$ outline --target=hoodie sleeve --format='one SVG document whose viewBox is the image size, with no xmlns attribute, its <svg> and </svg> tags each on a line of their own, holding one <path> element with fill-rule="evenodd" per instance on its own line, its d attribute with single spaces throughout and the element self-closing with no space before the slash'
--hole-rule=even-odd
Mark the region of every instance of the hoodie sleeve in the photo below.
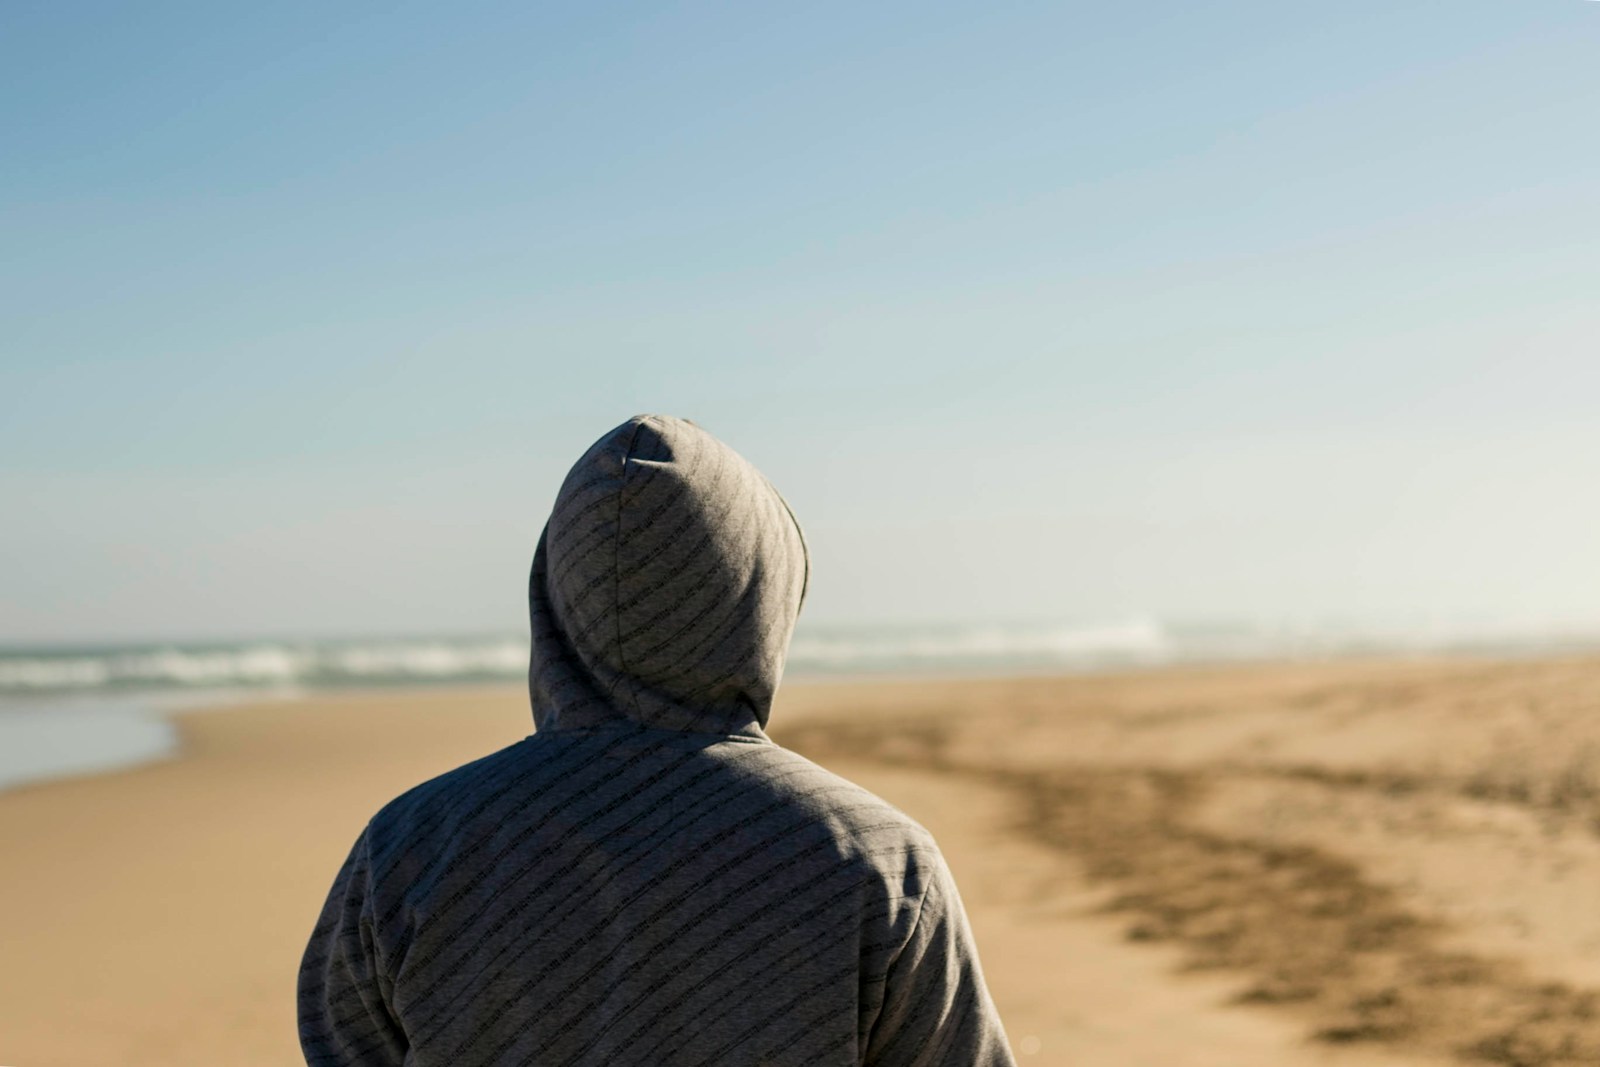
<svg viewBox="0 0 1600 1067">
<path fill-rule="evenodd" d="M 888 972 L 883 1004 L 868 1040 L 864 1064 L 868 1067 L 1015 1067 L 1000 1019 L 983 980 L 976 948 L 955 883 L 942 858 L 935 853 L 929 883 L 909 939 Z"/>
<path fill-rule="evenodd" d="M 372 936 L 372 905 L 368 832 L 364 829 L 337 876 L 303 956 L 298 981 L 299 1036 L 308 1067 L 400 1067 L 406 1057 L 407 1039 L 388 1008 L 388 983 L 381 973 Z"/>
</svg>

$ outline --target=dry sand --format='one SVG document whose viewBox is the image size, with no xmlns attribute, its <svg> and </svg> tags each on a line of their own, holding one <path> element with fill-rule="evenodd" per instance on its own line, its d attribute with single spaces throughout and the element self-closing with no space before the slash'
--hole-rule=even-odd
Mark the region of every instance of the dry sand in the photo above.
<svg viewBox="0 0 1600 1067">
<path fill-rule="evenodd" d="M 1391 663 L 1176 671 L 1124 676 L 790 686 L 774 716 L 774 736 L 880 793 L 930 826 L 948 853 L 974 922 L 988 978 L 1023 1064 L 1326 1067 L 1467 1062 L 1543 1067 L 1600 1063 L 1600 684 L 1600 660 L 1527 663 Z M 404 787 L 525 736 L 531 723 L 518 691 L 351 695 L 182 716 L 184 757 L 144 768 L 0 793 L 0 1062 L 18 1067 L 299 1063 L 293 1023 L 294 968 L 327 886 L 366 817 Z"/>
</svg>

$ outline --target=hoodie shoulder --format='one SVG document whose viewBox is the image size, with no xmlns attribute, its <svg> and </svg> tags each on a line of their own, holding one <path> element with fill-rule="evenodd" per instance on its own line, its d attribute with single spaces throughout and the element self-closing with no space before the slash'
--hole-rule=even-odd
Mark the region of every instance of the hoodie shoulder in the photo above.
<svg viewBox="0 0 1600 1067">
<path fill-rule="evenodd" d="M 895 841 L 908 852 L 937 856 L 938 850 L 932 834 L 918 822 L 899 808 L 854 782 L 815 763 L 797 752 L 778 745 L 771 745 L 772 779 L 793 801 L 831 829 L 839 841 L 860 843 L 872 849 L 882 848 Z"/>
<path fill-rule="evenodd" d="M 406 790 L 381 807 L 370 820 L 369 833 L 377 839 L 412 834 L 430 824 L 438 823 L 441 813 L 464 809 L 464 802 L 474 795 L 491 793 L 502 789 L 539 758 L 529 743 L 531 736 L 487 755 L 434 776 Z"/>
</svg>

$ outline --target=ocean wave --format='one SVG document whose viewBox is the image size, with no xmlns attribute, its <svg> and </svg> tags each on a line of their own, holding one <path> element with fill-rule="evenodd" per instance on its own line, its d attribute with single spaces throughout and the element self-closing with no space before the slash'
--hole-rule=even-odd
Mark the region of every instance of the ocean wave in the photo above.
<svg viewBox="0 0 1600 1067">
<path fill-rule="evenodd" d="M 1175 649 L 1167 632 L 1159 624 L 1145 620 L 1117 624 L 1085 627 L 1058 626 L 939 628 L 889 628 L 872 631 L 846 630 L 798 634 L 791 645 L 790 665 L 801 670 L 813 669 L 915 665 L 966 665 L 989 662 L 999 665 L 1036 661 L 1066 663 L 1158 662 L 1171 657 Z"/>
<path fill-rule="evenodd" d="M 0 652 L 0 693 L 149 688 L 328 686 L 436 680 L 442 681 L 517 677 L 527 670 L 528 644 L 524 639 L 507 638 L 311 643 L 252 643 L 223 647 L 166 645 L 114 650 L 31 652 Z"/>
<path fill-rule="evenodd" d="M 525 675 L 530 647 L 525 637 L 497 637 L 317 642 L 251 642 L 225 646 L 168 644 L 129 648 L 0 652 L 0 694 L 136 689 L 183 689 L 229 687 L 311 687 L 516 679 Z M 794 637 L 788 662 L 791 673 L 802 674 L 1009 665 L 1038 662 L 1080 665 L 1161 661 L 1174 653 L 1168 634 L 1155 622 L 1136 621 L 1096 626 L 805 627 Z"/>
<path fill-rule="evenodd" d="M 1337 656 L 1456 651 L 1513 653 L 1600 648 L 1600 633 L 1453 631 L 1296 626 L 1176 625 L 1135 618 L 1094 624 L 956 625 L 801 625 L 791 645 L 788 666 L 791 675 L 983 671 L 1029 668 L 1086 670 L 1155 666 L 1183 662 L 1329 658 Z M 0 696 L 126 690 L 191 690 L 222 688 L 320 688 L 516 680 L 525 675 L 530 645 L 523 635 L 321 641 L 257 641 L 228 644 L 164 644 L 122 648 L 0 649 Z"/>
</svg>

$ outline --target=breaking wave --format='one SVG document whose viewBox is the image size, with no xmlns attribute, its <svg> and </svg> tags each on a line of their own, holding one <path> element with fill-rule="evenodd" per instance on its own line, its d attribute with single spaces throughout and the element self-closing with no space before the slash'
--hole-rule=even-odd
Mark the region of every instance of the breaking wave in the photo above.
<svg viewBox="0 0 1600 1067">
<path fill-rule="evenodd" d="M 1234 626 L 1174 626 L 1145 618 L 1098 624 L 832 626 L 802 623 L 791 646 L 787 672 L 792 676 L 877 673 L 939 673 L 1023 669 L 1100 670 L 1190 662 L 1322 658 L 1344 655 L 1467 650 L 1509 652 L 1596 647 L 1595 635 L 1483 635 Z M 0 649 L 0 695 L 139 690 L 294 689 L 512 681 L 524 677 L 529 654 L 526 637 L 505 634 L 484 636 L 323 641 L 257 641 L 222 644 L 169 643 L 110 648 Z"/>
</svg>

